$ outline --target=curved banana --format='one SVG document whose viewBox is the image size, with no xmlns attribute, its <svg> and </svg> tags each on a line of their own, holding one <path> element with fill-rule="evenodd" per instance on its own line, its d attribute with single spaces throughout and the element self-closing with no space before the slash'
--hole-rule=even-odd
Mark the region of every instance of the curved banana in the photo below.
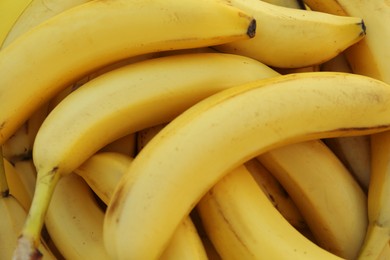
<svg viewBox="0 0 390 260">
<path fill-rule="evenodd" d="M 18 173 L 14 166 L 7 160 L 3 158 L 3 162 L 6 176 L 9 188 L 9 191 L 12 196 L 16 198 L 16 199 L 21 205 L 25 211 L 28 211 L 30 207 L 33 195 L 33 194 L 29 193 L 24 184 L 20 173 Z"/>
<path fill-rule="evenodd" d="M 313 238 L 310 230 L 306 222 L 301 213 L 292 199 L 288 193 L 274 176 L 256 159 L 248 160 L 244 165 L 258 184 L 261 189 L 272 203 L 275 207 L 292 226 L 302 233 L 307 236 L 311 239 Z"/>
<path fill-rule="evenodd" d="M 387 1 L 379 0 L 362 1 L 346 0 L 330 0 L 326 1 L 308 0 L 304 0 L 307 5 L 312 9 L 333 14 L 349 16 L 357 16 L 363 19 L 369 32 L 364 39 L 349 48 L 345 53 L 348 60 L 354 73 L 365 75 L 390 83 L 390 56 L 388 50 L 390 43 L 390 28 L 388 25 L 390 22 L 390 6 Z"/>
<path fill-rule="evenodd" d="M 127 57 L 164 50 L 183 49 L 209 46 L 253 37 L 256 29 L 256 24 L 255 20 L 238 9 L 232 7 L 221 1 L 197 0 L 184 0 L 179 2 L 175 0 L 150 0 L 146 1 L 128 0 L 116 0 L 112 1 L 92 1 L 70 9 L 57 15 L 33 28 L 0 52 L 0 110 L 2 111 L 0 119 L 0 144 L 4 143 L 23 122 L 40 106 L 61 90 L 78 79 L 94 70 Z M 122 30 L 130 25 L 137 25 L 128 30 Z"/>
<path fill-rule="evenodd" d="M 105 204 L 108 205 L 113 193 L 121 178 L 125 173 L 132 162 L 132 158 L 128 156 L 118 153 L 107 152 L 103 153 L 98 153 L 92 156 L 77 169 L 74 172 L 80 175 L 88 184 Z M 167 259 L 171 260 L 175 259 L 179 260 L 186 259 L 207 259 L 206 253 L 196 229 L 190 217 L 186 217 L 178 227 L 163 254 L 159 259 Z"/>
<path fill-rule="evenodd" d="M 271 172 L 286 190 L 298 207 L 319 245 L 326 250 L 346 259 L 356 259 L 364 238 L 368 223 L 367 216 L 367 198 L 360 186 L 342 163 L 324 143 L 318 140 L 314 140 L 285 146 L 271 150 L 257 157 L 260 162 Z"/>
<path fill-rule="evenodd" d="M 228 54 L 212 53 L 197 53 L 163 57 L 158 59 L 135 63 L 103 75 L 91 81 L 79 88 L 62 101 L 49 115 L 41 127 L 35 140 L 33 156 L 38 175 L 37 183 L 30 213 L 23 235 L 27 239 L 36 238 L 39 232 L 45 210 L 56 182 L 61 175 L 70 173 L 96 152 L 107 144 L 118 138 L 150 126 L 168 122 L 183 111 L 200 100 L 223 89 L 254 80 L 279 75 L 275 71 L 257 61 L 246 57 Z M 164 105 L 156 107 L 156 102 Z M 57 144 L 48 146 L 48 142 Z"/>
<path fill-rule="evenodd" d="M 349 137 L 329 138 L 324 140 L 325 144 L 333 151 L 346 166 L 359 182 L 363 189 L 367 192 L 371 172 L 370 137 L 368 136 L 355 136 L 353 137 Z M 352 70 L 344 52 L 334 58 L 320 65 L 322 71 L 332 71 L 352 73 Z"/>
<path fill-rule="evenodd" d="M 109 204 L 111 198 L 114 190 L 119 181 L 126 171 L 129 166 L 130 166 L 133 159 L 130 157 L 120 153 L 110 152 L 101 152 L 92 156 L 87 160 L 79 167 L 73 172 L 81 176 L 95 193 L 105 204 Z"/>
<path fill-rule="evenodd" d="M 324 13 L 295 9 L 273 5 L 259 0 L 226 0 L 233 6 L 241 9 L 251 15 L 255 18 L 260 29 L 254 38 L 236 41 L 214 47 L 221 51 L 243 55 L 256 59 L 268 65 L 283 68 L 297 68 L 304 67 L 321 63 L 332 58 L 350 46 L 361 40 L 365 35 L 365 27 L 362 19 L 357 17 L 351 17 L 337 16 Z"/>
<path fill-rule="evenodd" d="M 240 166 L 230 172 L 210 189 L 201 199 L 196 208 L 201 216 L 202 222 L 209 237 L 215 246 L 222 259 L 340 259 L 315 244 L 302 235 L 284 219 L 282 215 L 278 212 L 258 186 L 252 176 L 244 166 Z"/>
<path fill-rule="evenodd" d="M 344 164 L 356 179 L 364 190 L 366 193 L 369 186 L 371 171 L 371 157 L 370 136 L 364 135 L 365 136 L 344 137 L 324 139 L 324 143 L 333 151 Z"/>
<path fill-rule="evenodd" d="M 100 259 L 105 260 L 110 259 L 105 249 L 103 241 L 103 225 L 104 213 L 97 203 L 95 198 L 88 185 L 81 177 L 75 174 L 69 174 L 60 180 L 54 192 L 53 197 L 47 212 L 45 223 L 48 233 L 56 246 L 65 259 Z"/>
<path fill-rule="evenodd" d="M 344 15 L 357 15 L 363 18 L 367 27 L 370 32 L 367 37 L 346 51 L 346 56 L 354 73 L 365 75 L 390 83 L 390 58 L 388 47 L 390 44 L 390 28 L 388 25 L 390 22 L 390 6 L 387 1 L 376 0 L 368 1 L 335 0 L 329 1 L 320 1 L 304 0 L 308 5 L 314 9 L 332 13 L 338 13 Z M 386 157 L 385 151 L 390 150 L 390 132 L 388 131 L 371 139 L 371 147 L 376 150 L 371 153 L 371 166 L 370 183 L 368 189 L 368 209 L 369 227 L 359 259 L 374 258 L 380 254 L 381 246 L 385 239 L 389 240 L 389 227 L 388 223 L 389 207 L 390 202 L 388 200 L 390 188 L 386 180 L 386 173 L 388 166 L 384 161 Z"/>
<path fill-rule="evenodd" d="M 290 8 L 301 9 L 305 9 L 305 6 L 302 0 L 293 0 L 295 1 L 287 0 L 261 0 L 263 1 L 272 4 L 280 6 L 282 6 Z"/>
<path fill-rule="evenodd" d="M 378 134 L 373 134 L 371 137 L 372 159 L 371 163 L 372 169 L 368 192 L 368 214 L 369 224 L 366 237 L 358 259 L 374 259 L 378 257 L 386 244 L 390 242 L 390 176 L 389 163 L 390 159 L 389 155 L 390 151 L 390 135 L 388 131 Z"/>
<path fill-rule="evenodd" d="M 59 0 L 23 0 L 30 2 L 26 7 L 23 13 L 18 18 L 13 26 L 11 31 L 9 32 L 4 40 L 2 45 L 0 44 L 1 48 L 4 48 L 20 36 L 28 31 L 32 28 L 54 16 L 66 10 L 81 4 L 91 1 L 92 0 L 65 0 L 67 1 Z"/>
<path fill-rule="evenodd" d="M 194 206 L 199 199 L 220 179 L 229 171 L 251 158 L 276 147 L 306 140 L 345 135 L 368 134 L 387 130 L 390 126 L 390 86 L 380 81 L 367 77 L 351 74 L 327 72 L 315 72 L 311 73 L 291 74 L 252 82 L 222 91 L 196 104 L 177 117 L 152 139 L 134 160 L 131 167 L 116 189 L 105 216 L 104 231 L 105 243 L 110 255 L 118 259 L 152 259 L 159 254 L 181 220 Z M 153 250 L 146 244 L 153 235 Z M 135 181 L 125 176 L 137 176 Z"/>
<path fill-rule="evenodd" d="M 12 0 L 4 0 L 0 1 L 0 47 L 3 43 L 5 39 L 17 20 L 32 0 L 22 0 L 18 1 Z"/>
</svg>

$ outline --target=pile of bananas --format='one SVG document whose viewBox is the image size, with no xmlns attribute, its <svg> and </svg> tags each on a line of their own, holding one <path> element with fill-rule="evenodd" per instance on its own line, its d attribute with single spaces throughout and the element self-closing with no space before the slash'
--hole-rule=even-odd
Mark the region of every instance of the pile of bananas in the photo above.
<svg viewBox="0 0 390 260">
<path fill-rule="evenodd" d="M 138 260 L 161 259 L 390 259 L 390 2 L 386 0 L 114 0 L 0 0 L 0 11 L 0 259 L 133 259 Z"/>
</svg>

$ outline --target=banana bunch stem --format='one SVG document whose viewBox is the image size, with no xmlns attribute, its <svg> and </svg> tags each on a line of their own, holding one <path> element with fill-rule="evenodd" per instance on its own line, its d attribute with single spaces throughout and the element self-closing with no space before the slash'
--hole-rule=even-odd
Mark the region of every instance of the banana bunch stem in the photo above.
<svg viewBox="0 0 390 260">
<path fill-rule="evenodd" d="M 55 188 L 60 178 L 60 174 L 58 174 L 57 169 L 53 169 L 49 171 L 45 171 L 47 174 L 42 174 L 38 173 L 38 176 L 43 176 L 38 180 L 30 210 L 24 225 L 22 233 L 18 240 L 18 244 L 15 252 L 14 259 L 25 259 L 24 256 L 29 256 L 29 259 L 37 259 L 36 256 L 41 254 L 38 249 L 40 242 L 40 237 L 41 232 L 44 222 L 46 213 L 52 196 Z"/>
</svg>

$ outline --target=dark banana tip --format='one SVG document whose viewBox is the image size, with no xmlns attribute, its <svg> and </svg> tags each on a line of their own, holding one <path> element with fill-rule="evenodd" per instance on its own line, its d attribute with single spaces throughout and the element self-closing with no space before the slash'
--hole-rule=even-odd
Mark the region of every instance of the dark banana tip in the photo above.
<svg viewBox="0 0 390 260">
<path fill-rule="evenodd" d="M 360 34 L 365 35 L 366 35 L 366 26 L 363 19 L 362 18 L 360 25 L 361 23 L 362 33 Z"/>
<path fill-rule="evenodd" d="M 252 19 L 248 27 L 247 31 L 247 35 L 251 38 L 253 38 L 255 36 L 256 32 L 256 20 L 254 19 Z"/>
</svg>

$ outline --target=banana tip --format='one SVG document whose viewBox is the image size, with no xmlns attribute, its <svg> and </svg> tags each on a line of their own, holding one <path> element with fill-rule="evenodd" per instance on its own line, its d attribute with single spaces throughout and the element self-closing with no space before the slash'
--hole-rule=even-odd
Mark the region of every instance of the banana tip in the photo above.
<svg viewBox="0 0 390 260">
<path fill-rule="evenodd" d="M 365 35 L 366 35 L 366 26 L 363 19 L 361 21 L 362 34 Z"/>
<path fill-rule="evenodd" d="M 33 241 L 22 235 L 18 240 L 17 246 L 13 256 L 12 260 L 26 260 L 24 259 L 33 260 L 38 260 L 42 259 L 42 253 L 33 245 Z"/>
<path fill-rule="evenodd" d="M 252 19 L 248 27 L 247 31 L 247 35 L 251 38 L 253 38 L 255 36 L 256 30 L 256 20 L 254 19 Z"/>
</svg>

